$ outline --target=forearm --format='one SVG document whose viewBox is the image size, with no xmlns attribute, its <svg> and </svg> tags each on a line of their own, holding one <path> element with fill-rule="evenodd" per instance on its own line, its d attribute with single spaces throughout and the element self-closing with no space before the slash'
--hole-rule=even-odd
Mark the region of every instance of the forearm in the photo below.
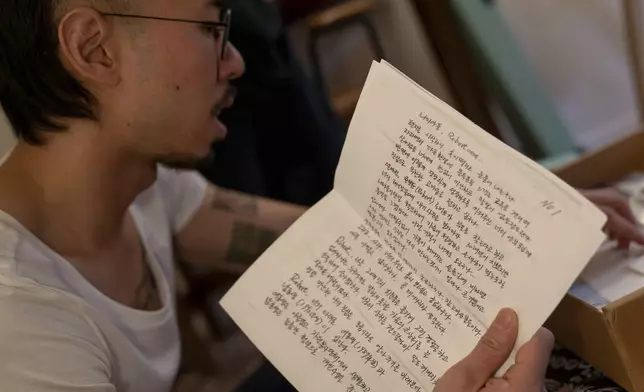
<svg viewBox="0 0 644 392">
<path fill-rule="evenodd" d="M 275 201 L 223 189 L 210 188 L 204 204 L 193 222 L 186 228 L 186 232 L 181 234 L 178 244 L 180 255 L 187 262 L 204 265 L 218 264 L 224 268 L 234 268 L 241 265 L 245 267 L 254 261 L 296 220 L 306 211 L 305 207 Z"/>
</svg>

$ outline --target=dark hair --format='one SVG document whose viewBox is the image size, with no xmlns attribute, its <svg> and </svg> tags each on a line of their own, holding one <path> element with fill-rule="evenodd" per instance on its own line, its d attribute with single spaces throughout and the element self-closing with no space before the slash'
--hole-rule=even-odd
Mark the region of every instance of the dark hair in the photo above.
<svg viewBox="0 0 644 392">
<path fill-rule="evenodd" d="M 66 130 L 61 120 L 67 118 L 76 118 L 97 119 L 93 110 L 94 98 L 64 67 L 58 55 L 59 44 L 57 31 L 56 8 L 60 0 L 0 0 L 0 102 L 13 128 L 15 135 L 20 139 L 33 144 L 44 144 L 44 132 L 54 132 Z"/>
</svg>

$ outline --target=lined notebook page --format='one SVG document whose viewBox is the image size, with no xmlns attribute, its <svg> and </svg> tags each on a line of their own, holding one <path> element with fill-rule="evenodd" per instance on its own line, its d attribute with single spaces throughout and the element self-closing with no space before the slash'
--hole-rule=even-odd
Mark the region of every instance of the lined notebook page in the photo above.
<svg viewBox="0 0 644 392">
<path fill-rule="evenodd" d="M 471 350 L 501 307 L 513 307 L 521 317 L 519 343 L 526 342 L 546 319 L 603 239 L 601 215 L 567 186 L 496 141 L 386 64 L 374 64 L 354 116 L 336 179 L 336 189 L 288 230 L 246 273 L 221 302 L 225 309 L 258 347 L 300 391 L 430 391 L 443 373 Z"/>
</svg>

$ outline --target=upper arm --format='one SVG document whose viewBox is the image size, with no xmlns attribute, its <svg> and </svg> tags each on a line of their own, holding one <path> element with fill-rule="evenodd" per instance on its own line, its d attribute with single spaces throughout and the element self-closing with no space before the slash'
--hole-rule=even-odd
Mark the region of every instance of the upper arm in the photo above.
<svg viewBox="0 0 644 392">
<path fill-rule="evenodd" d="M 81 316 L 47 301 L 26 299 L 11 295 L 7 297 L 0 297 L 0 381 L 3 390 L 12 391 L 47 392 L 66 392 L 70 391 L 89 392 L 116 392 L 114 385 L 110 382 L 111 372 L 109 354 L 97 330 Z"/>
<path fill-rule="evenodd" d="M 259 256 L 306 210 L 302 207 L 245 194 L 205 184 L 198 204 L 192 199 L 192 213 L 175 234 L 175 248 L 180 258 L 185 262 L 210 266 L 217 265 L 222 268 L 229 268 L 236 272 L 253 262 Z M 189 192 L 197 187 L 186 187 L 185 191 Z"/>
</svg>

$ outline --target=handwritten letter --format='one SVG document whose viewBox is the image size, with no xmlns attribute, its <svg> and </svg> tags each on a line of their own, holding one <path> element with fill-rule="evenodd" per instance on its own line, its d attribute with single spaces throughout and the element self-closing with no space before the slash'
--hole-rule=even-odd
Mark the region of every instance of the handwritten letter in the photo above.
<svg viewBox="0 0 644 392">
<path fill-rule="evenodd" d="M 450 109 L 417 88 L 392 69 L 380 64 L 371 72 L 351 127 L 336 180 L 336 189 L 301 218 L 248 272 L 222 300 L 223 307 L 282 373 L 301 391 L 431 391 L 444 372 L 472 349 L 500 308 L 509 306 L 518 311 L 521 319 L 519 344 L 528 340 L 556 305 L 602 239 L 600 219 L 578 219 L 591 206 L 565 198 L 572 192 L 564 184 L 540 178 L 539 188 L 531 187 L 536 174 L 525 170 L 525 161 L 503 150 L 481 130 L 453 115 Z M 551 290 L 539 290 L 547 279 Z M 565 235 L 575 230 L 577 239 Z M 505 162 L 517 162 L 510 168 Z"/>
</svg>

